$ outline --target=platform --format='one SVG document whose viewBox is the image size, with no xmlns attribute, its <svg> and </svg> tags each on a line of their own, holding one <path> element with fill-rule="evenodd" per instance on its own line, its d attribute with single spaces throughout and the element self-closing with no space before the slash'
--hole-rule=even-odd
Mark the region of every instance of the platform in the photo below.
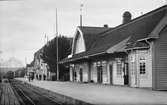
<svg viewBox="0 0 167 105">
<path fill-rule="evenodd" d="M 18 80 L 19 80 L 32 84 L 32 85 L 47 89 L 54 92 L 67 96 L 93 104 L 103 105 L 107 104 L 114 105 L 155 105 L 163 105 L 167 104 L 167 91 L 154 91 L 150 89 L 133 88 L 122 86 L 114 86 L 108 85 L 94 84 L 90 83 L 90 84 L 79 83 L 67 82 L 47 81 L 36 81 L 36 80 L 29 82 L 22 78 L 18 78 Z"/>
</svg>

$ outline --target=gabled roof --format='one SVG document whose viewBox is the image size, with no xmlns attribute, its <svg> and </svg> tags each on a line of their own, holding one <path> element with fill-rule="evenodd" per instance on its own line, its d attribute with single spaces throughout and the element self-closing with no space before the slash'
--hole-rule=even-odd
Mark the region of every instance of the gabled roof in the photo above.
<svg viewBox="0 0 167 105">
<path fill-rule="evenodd" d="M 92 52 L 96 53 L 96 50 L 99 50 L 97 51 L 98 53 L 100 49 L 101 51 L 99 52 L 103 52 L 110 48 L 119 43 L 130 36 L 132 36 L 131 37 L 128 42 L 128 43 L 132 43 L 132 44 L 136 42 L 137 40 L 142 39 L 148 37 L 148 36 L 154 29 L 158 23 L 159 23 L 166 13 L 166 7 L 164 6 L 160 8 L 146 14 L 135 19 L 134 19 L 130 22 L 126 24 L 123 24 L 117 27 L 116 27 L 112 30 L 107 32 L 102 35 L 101 36 L 94 44 L 91 48 Z"/>
<path fill-rule="evenodd" d="M 167 25 L 167 12 L 166 14 L 163 18 L 158 24 L 148 37 L 151 38 L 159 38 L 159 34 L 163 28 Z"/>
<path fill-rule="evenodd" d="M 84 26 L 80 27 L 82 26 L 77 27 L 82 31 L 84 40 L 85 41 L 86 51 L 88 51 L 89 50 L 91 46 L 94 42 L 101 34 L 99 34 L 108 30 L 111 30 L 113 28 L 100 27 L 96 27 Z"/>
<path fill-rule="evenodd" d="M 147 44 L 142 42 L 138 42 L 138 40 L 143 39 L 148 37 L 158 25 L 165 16 L 167 14 L 166 5 L 164 6 L 159 8 L 146 14 L 139 17 L 126 24 L 122 24 L 118 26 L 113 29 L 105 30 L 107 31 L 102 32 L 94 36 L 99 36 L 95 38 L 91 38 L 89 35 L 85 36 L 85 40 L 86 38 L 88 42 L 84 42 L 89 45 L 88 50 L 79 54 L 73 55 L 73 57 L 69 59 L 71 61 L 84 58 L 88 58 L 87 57 L 96 55 L 108 53 L 112 52 L 113 53 L 118 51 L 120 47 L 122 52 L 126 48 L 127 47 L 126 45 L 128 42 L 128 48 L 138 47 L 145 48 L 149 46 Z M 112 48 L 113 51 L 111 51 Z M 87 30 L 89 30 L 88 28 Z M 166 18 L 165 19 L 166 21 Z M 92 33 L 93 35 L 93 32 Z M 89 39 L 90 38 L 90 41 Z M 110 52 L 109 50 L 110 49 Z"/>
</svg>

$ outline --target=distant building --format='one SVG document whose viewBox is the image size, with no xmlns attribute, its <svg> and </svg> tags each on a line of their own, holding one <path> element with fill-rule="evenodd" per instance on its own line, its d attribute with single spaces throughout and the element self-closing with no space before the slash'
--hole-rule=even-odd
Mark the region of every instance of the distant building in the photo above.
<svg viewBox="0 0 167 105">
<path fill-rule="evenodd" d="M 26 76 L 31 77 L 31 79 L 34 79 L 34 69 L 32 64 L 27 64 L 26 67 Z"/>
<path fill-rule="evenodd" d="M 78 82 L 91 82 L 104 84 L 119 85 L 127 85 L 131 87 L 149 87 L 153 89 L 160 90 L 167 90 L 167 5 L 159 8 L 141 16 L 132 20 L 131 19 L 131 14 L 128 12 L 124 13 L 123 18 L 123 24 L 113 28 L 103 27 L 88 27 L 84 26 L 80 27 L 77 27 L 75 35 L 73 40 L 72 53 L 69 57 L 59 62 L 70 65 L 70 80 Z"/>
<path fill-rule="evenodd" d="M 35 73 L 34 71 L 35 75 L 34 74 L 35 78 L 35 79 L 42 80 L 50 80 L 51 79 L 50 74 L 51 73 L 47 70 L 49 69 L 47 63 L 45 63 L 41 57 L 42 52 L 43 50 L 43 46 L 41 49 L 37 51 L 34 55 L 34 67 Z"/>
</svg>

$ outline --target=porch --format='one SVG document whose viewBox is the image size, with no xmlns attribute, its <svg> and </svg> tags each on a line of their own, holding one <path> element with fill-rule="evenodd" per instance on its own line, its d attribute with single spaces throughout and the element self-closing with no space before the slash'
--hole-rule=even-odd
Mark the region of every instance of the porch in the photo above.
<svg viewBox="0 0 167 105">
<path fill-rule="evenodd" d="M 74 62 L 70 62 L 70 81 L 77 82 L 81 82 L 98 83 L 103 84 L 120 85 L 129 85 L 129 81 L 128 74 L 129 76 L 128 69 L 128 57 L 126 53 L 122 52 L 122 53 L 109 54 L 105 54 L 82 59 Z"/>
</svg>

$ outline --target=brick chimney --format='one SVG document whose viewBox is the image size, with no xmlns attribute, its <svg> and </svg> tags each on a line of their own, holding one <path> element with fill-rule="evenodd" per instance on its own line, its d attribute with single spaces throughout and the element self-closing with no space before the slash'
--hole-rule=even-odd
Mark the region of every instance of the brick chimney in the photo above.
<svg viewBox="0 0 167 105">
<path fill-rule="evenodd" d="M 107 28 L 108 28 L 108 24 L 104 24 L 104 27 Z"/>
<path fill-rule="evenodd" d="M 123 14 L 123 24 L 125 24 L 131 21 L 131 17 L 132 17 L 131 13 L 129 11 L 125 11 Z"/>
</svg>

